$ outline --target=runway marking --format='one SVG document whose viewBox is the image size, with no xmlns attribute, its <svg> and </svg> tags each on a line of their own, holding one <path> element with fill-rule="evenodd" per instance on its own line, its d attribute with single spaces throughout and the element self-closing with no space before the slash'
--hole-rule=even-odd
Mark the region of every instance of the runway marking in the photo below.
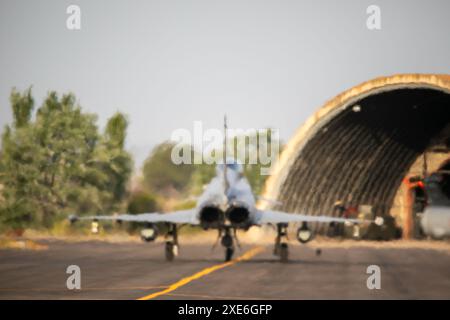
<svg viewBox="0 0 450 320">
<path fill-rule="evenodd" d="M 86 288 L 82 287 L 83 288 L 77 292 L 86 291 L 120 291 L 139 290 L 162 289 L 169 287 L 167 286 L 142 286 L 140 287 L 114 287 L 110 288 L 106 287 L 90 287 Z M 22 288 L 24 289 L 16 288 L 0 288 L 0 292 L 9 292 L 7 291 L 22 292 L 34 291 L 41 292 L 48 292 L 67 291 L 67 288 Z"/>
<path fill-rule="evenodd" d="M 169 296 L 173 296 L 178 297 L 176 296 L 183 297 L 193 297 L 207 299 L 211 299 L 232 300 L 270 300 L 270 298 L 255 297 L 239 296 L 219 296 L 213 295 L 197 294 L 193 294 L 185 293 L 187 294 L 175 293 L 169 293 L 167 295 Z"/>
<path fill-rule="evenodd" d="M 231 261 L 212 266 L 204 269 L 188 277 L 184 278 L 173 284 L 168 287 L 167 289 L 147 295 L 136 300 L 149 300 L 169 293 L 193 281 L 209 274 L 216 271 L 235 264 L 241 261 L 249 260 L 256 255 L 262 252 L 265 248 L 261 246 L 252 249 L 248 251 L 239 257 Z"/>
</svg>

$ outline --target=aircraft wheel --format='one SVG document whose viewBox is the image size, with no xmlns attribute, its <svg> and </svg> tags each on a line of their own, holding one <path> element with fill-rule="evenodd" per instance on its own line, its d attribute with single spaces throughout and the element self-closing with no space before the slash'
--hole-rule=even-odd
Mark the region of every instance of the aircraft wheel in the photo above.
<svg viewBox="0 0 450 320">
<path fill-rule="evenodd" d="M 284 263 L 288 262 L 288 244 L 286 243 L 282 243 L 280 246 L 279 250 L 280 256 L 280 261 Z"/>
<path fill-rule="evenodd" d="M 174 248 L 174 244 L 172 242 L 168 241 L 165 246 L 165 256 L 167 261 L 173 261 L 174 257 L 175 257 Z"/>
<path fill-rule="evenodd" d="M 231 247 L 227 247 L 225 251 L 225 261 L 231 261 L 234 253 L 234 249 Z"/>
<path fill-rule="evenodd" d="M 281 245 L 280 243 L 276 243 L 274 247 L 273 254 L 273 255 L 278 256 L 280 255 L 280 249 Z"/>
<path fill-rule="evenodd" d="M 227 234 L 222 237 L 221 242 L 222 246 L 226 247 L 227 248 L 231 248 L 233 245 L 233 239 L 231 235 Z"/>
</svg>

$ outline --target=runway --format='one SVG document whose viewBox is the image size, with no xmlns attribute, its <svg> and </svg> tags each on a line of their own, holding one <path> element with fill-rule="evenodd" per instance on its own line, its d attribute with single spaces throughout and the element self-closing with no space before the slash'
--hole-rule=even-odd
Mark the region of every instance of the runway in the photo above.
<svg viewBox="0 0 450 320">
<path fill-rule="evenodd" d="M 97 241 L 80 242 L 40 241 L 48 246 L 47 250 L 36 250 L 0 249 L 0 299 L 214 299 L 434 299 L 450 299 L 450 253 L 441 251 L 415 248 L 370 248 L 357 246 L 349 248 L 323 248 L 321 256 L 317 256 L 314 248 L 297 245 L 290 246 L 290 263 L 282 264 L 272 254 L 272 246 L 244 245 L 241 251 L 237 250 L 236 257 L 244 256 L 243 260 L 224 265 L 222 248 L 218 247 L 212 253 L 210 244 L 182 244 L 177 260 L 169 263 L 164 260 L 163 243 L 112 243 Z M 68 290 L 66 286 L 66 268 L 70 265 L 78 265 L 81 269 L 81 290 Z M 381 289 L 368 290 L 366 283 L 368 276 L 365 271 L 369 265 L 379 265 L 381 272 Z"/>
</svg>

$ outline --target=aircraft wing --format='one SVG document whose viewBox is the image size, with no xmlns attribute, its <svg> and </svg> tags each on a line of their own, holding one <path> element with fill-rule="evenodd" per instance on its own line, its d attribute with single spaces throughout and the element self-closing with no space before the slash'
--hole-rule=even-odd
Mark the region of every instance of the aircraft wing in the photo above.
<svg viewBox="0 0 450 320">
<path fill-rule="evenodd" d="M 293 222 L 323 222 L 327 223 L 332 222 L 342 223 L 346 222 L 357 223 L 368 222 L 372 222 L 372 220 L 368 220 L 352 219 L 333 217 L 327 216 L 316 216 L 299 214 L 287 213 L 279 211 L 263 210 L 258 210 L 256 214 L 256 219 L 255 224 L 259 225 L 264 224 L 290 223 Z"/>
<path fill-rule="evenodd" d="M 108 220 L 119 221 L 136 222 L 151 223 L 164 222 L 182 224 L 190 224 L 195 225 L 199 224 L 197 216 L 197 209 L 191 209 L 189 210 L 184 210 L 167 213 L 154 213 L 130 214 L 125 214 L 106 216 L 108 215 L 86 216 L 75 216 L 73 215 L 69 216 L 69 220 L 73 221 L 80 220 Z"/>
</svg>

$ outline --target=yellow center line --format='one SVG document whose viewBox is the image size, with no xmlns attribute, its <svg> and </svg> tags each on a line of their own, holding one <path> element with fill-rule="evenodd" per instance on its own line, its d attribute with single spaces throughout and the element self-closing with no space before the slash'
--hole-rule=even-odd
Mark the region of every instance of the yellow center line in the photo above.
<svg viewBox="0 0 450 320">
<path fill-rule="evenodd" d="M 212 299 L 233 300 L 267 300 L 267 298 L 256 297 L 240 296 L 224 296 L 196 294 L 192 294 L 186 293 L 187 294 L 179 293 L 168 293 L 167 296 L 184 297 L 191 298 L 193 297 L 205 299 Z"/>
<path fill-rule="evenodd" d="M 211 273 L 224 268 L 235 264 L 238 262 L 248 260 L 254 256 L 260 253 L 264 250 L 264 247 L 260 246 L 248 251 L 239 257 L 231 261 L 212 266 L 204 269 L 188 277 L 182 279 L 175 283 L 171 285 L 166 289 L 158 292 L 156 292 L 140 298 L 137 300 L 149 300 L 169 293 L 193 281 Z"/>
</svg>

